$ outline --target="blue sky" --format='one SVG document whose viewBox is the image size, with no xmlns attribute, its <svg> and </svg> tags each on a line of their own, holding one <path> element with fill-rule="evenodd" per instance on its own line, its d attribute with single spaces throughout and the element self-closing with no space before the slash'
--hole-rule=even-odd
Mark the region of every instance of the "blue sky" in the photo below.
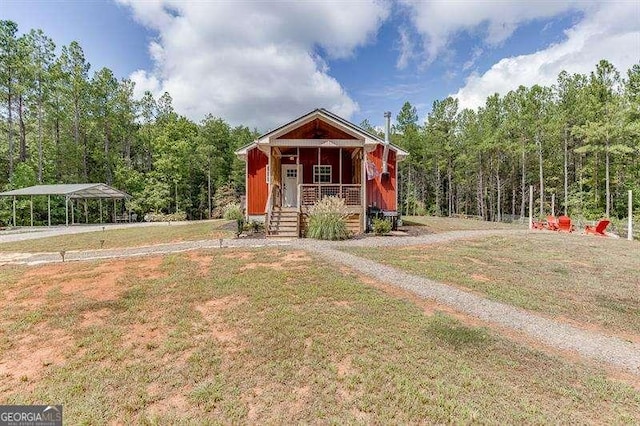
<svg viewBox="0 0 640 426">
<path fill-rule="evenodd" d="M 30 1 L 0 0 L 0 18 L 17 21 L 21 32 L 40 27 L 60 46 L 77 39 L 94 71 L 106 65 L 120 78 L 133 78 L 140 92 L 150 90 L 157 96 L 169 90 L 177 111 L 197 121 L 209 112 L 231 122 L 267 130 L 316 107 L 325 107 L 359 124 L 365 117 L 375 125 L 381 125 L 383 112 L 390 109 L 395 117 L 405 100 L 416 106 L 423 121 L 434 100 L 456 95 L 462 107 L 478 107 L 487 96 L 495 92 L 503 94 L 521 84 L 552 84 L 560 70 L 589 73 L 600 58 L 608 59 L 623 72 L 640 58 L 640 2 L 554 1 L 524 2 L 511 1 L 489 2 L 396 0 L 392 1 L 256 2 L 249 1 L 181 2 L 176 0 Z"/>
</svg>

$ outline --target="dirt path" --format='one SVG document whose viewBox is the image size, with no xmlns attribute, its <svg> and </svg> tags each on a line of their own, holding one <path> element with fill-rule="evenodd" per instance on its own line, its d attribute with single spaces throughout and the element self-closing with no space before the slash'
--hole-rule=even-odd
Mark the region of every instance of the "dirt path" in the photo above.
<svg viewBox="0 0 640 426">
<path fill-rule="evenodd" d="M 410 237 L 372 237 L 342 242 L 326 242 L 310 240 L 207 240 L 111 250 L 71 251 L 66 253 L 66 261 L 77 261 L 128 257 L 175 253 L 201 249 L 237 247 L 288 246 L 309 250 L 332 262 L 346 266 L 382 282 L 405 290 L 425 299 L 430 299 L 487 322 L 522 333 L 542 343 L 560 350 L 575 352 L 585 357 L 595 359 L 623 369 L 640 376 L 640 346 L 623 340 L 556 321 L 440 283 L 338 250 L 339 246 L 391 247 L 395 246 L 432 244 L 462 239 L 527 232 L 519 230 L 491 230 L 487 231 L 459 231 Z M 23 253 L 0 254 L 0 264 L 24 264 L 31 265 L 61 262 L 60 253 L 27 254 Z"/>
</svg>

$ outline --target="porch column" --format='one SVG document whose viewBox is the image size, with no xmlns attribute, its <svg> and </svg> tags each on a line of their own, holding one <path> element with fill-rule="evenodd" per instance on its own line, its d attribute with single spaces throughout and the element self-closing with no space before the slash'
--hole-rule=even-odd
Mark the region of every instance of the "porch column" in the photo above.
<svg viewBox="0 0 640 426">
<path fill-rule="evenodd" d="M 296 146 L 296 166 L 297 186 L 296 190 L 297 194 L 297 206 L 299 211 L 301 211 L 301 205 L 302 207 L 301 200 L 301 182 L 303 182 L 303 178 L 301 177 L 300 162 L 300 148 Z"/>
<path fill-rule="evenodd" d="M 343 190 L 342 183 L 343 185 L 342 168 L 343 167 L 342 160 L 342 148 L 339 148 L 339 179 L 340 197 L 343 198 L 344 198 Z"/>
<path fill-rule="evenodd" d="M 273 151 L 273 147 L 269 146 L 268 163 L 268 189 L 267 200 L 268 204 L 267 204 L 265 213 L 270 212 L 274 203 L 273 196 L 273 178 L 274 174 L 272 160 Z"/>
<path fill-rule="evenodd" d="M 366 168 L 366 164 L 365 160 L 366 156 L 365 148 L 363 146 L 361 154 L 361 190 L 362 212 L 362 226 L 363 232 L 366 232 L 367 217 L 367 189 Z"/>
</svg>

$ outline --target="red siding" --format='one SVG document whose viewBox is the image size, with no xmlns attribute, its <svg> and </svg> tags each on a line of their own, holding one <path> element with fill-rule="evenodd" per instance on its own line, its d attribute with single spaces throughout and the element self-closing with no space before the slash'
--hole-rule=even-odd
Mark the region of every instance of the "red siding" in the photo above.
<svg viewBox="0 0 640 426">
<path fill-rule="evenodd" d="M 388 155 L 387 163 L 389 175 L 380 175 L 371 180 L 367 180 L 367 197 L 366 201 L 369 206 L 374 205 L 384 210 L 391 211 L 396 211 L 396 191 L 397 187 L 396 176 L 396 157 L 395 152 L 390 149 Z M 377 170 L 382 173 L 382 160 L 384 147 L 380 144 L 373 152 L 367 154 L 367 158 L 375 164 Z"/>
<path fill-rule="evenodd" d="M 313 183 L 313 165 L 317 164 L 317 148 L 300 148 L 300 164 L 302 164 L 302 183 Z"/>
<path fill-rule="evenodd" d="M 268 186 L 266 182 L 266 171 L 268 163 L 268 156 L 257 148 L 253 148 L 247 152 L 247 213 L 250 215 L 259 215 L 265 213 L 265 206 L 268 196 Z"/>
</svg>

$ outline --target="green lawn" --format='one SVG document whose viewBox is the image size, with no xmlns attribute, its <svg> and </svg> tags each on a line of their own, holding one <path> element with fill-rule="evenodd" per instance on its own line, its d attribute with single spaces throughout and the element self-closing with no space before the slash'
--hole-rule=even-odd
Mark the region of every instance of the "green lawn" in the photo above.
<svg viewBox="0 0 640 426">
<path fill-rule="evenodd" d="M 183 225 L 167 225 L 110 229 L 102 231 L 81 233 L 14 242 L 0 243 L 0 252 L 58 252 L 62 250 L 83 250 L 131 247 L 185 241 L 224 238 L 228 238 L 234 235 L 232 231 L 220 228 L 231 222 L 222 220 L 195 222 Z"/>
<path fill-rule="evenodd" d="M 305 252 L 276 249 L 239 250 L 234 249 L 104 262 L 68 263 L 37 267 L 1 267 L 0 279 L 3 295 L 0 312 L 1 400 L 5 403 L 64 403 L 65 421 L 70 424 L 135 423 L 334 423 L 495 423 L 640 423 L 640 394 L 628 385 L 605 377 L 596 367 L 573 363 L 507 340 L 486 329 L 467 326 L 444 314 L 428 315 L 410 301 L 391 296 L 367 284 L 354 274 L 340 271 L 310 257 Z"/>
<path fill-rule="evenodd" d="M 500 236 L 417 247 L 405 247 L 383 252 L 374 248 L 348 249 L 353 253 L 439 281 L 477 291 L 493 299 L 538 312 L 600 327 L 613 332 L 634 334 L 640 342 L 640 295 L 638 286 L 640 282 L 640 243 L 601 237 L 540 232 L 536 233 Z"/>
<path fill-rule="evenodd" d="M 510 223 L 492 222 L 480 220 L 457 218 L 440 217 L 432 216 L 403 216 L 403 224 L 407 226 L 418 226 L 426 231 L 433 233 L 437 233 L 461 230 L 483 230 L 506 229 L 527 229 L 528 223 L 524 224 Z"/>
</svg>

